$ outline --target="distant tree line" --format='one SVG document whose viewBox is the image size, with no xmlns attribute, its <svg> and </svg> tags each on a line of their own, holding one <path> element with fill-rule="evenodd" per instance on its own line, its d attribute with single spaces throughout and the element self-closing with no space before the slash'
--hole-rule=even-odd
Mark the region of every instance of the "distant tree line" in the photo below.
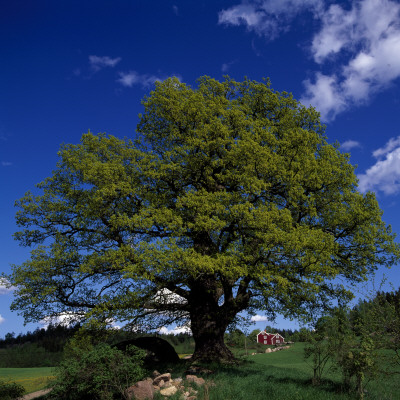
<svg viewBox="0 0 400 400">
<path fill-rule="evenodd" d="M 6 334 L 4 339 L 0 339 L 0 349 L 10 348 L 17 345 L 32 344 L 36 344 L 49 352 L 57 352 L 62 351 L 67 340 L 79 329 L 79 325 L 77 325 L 70 327 L 59 324 L 55 325 L 50 324 L 45 328 L 38 328 L 32 332 L 20 333 L 17 337 L 14 332 Z"/>
<path fill-rule="evenodd" d="M 29 331 L 23 334 L 21 332 L 17 337 L 14 332 L 6 334 L 4 339 L 0 339 L 0 367 L 12 367 L 16 368 L 23 367 L 42 367 L 58 365 L 61 360 L 64 347 L 67 342 L 78 330 L 79 326 L 68 327 L 61 325 L 50 325 L 46 328 L 37 328 L 34 332 Z"/>
<path fill-rule="evenodd" d="M 75 334 L 79 332 L 80 326 L 76 325 L 71 327 L 60 325 L 50 325 L 45 328 L 37 328 L 36 330 L 18 334 L 18 336 L 13 332 L 7 333 L 4 338 L 0 338 L 0 368 L 39 367 L 56 366 L 62 361 L 64 349 L 68 342 Z M 94 337 L 101 335 L 109 345 L 113 345 L 119 342 L 141 336 L 158 336 L 163 338 L 173 345 L 178 353 L 193 353 L 194 349 L 194 341 L 192 336 L 186 333 L 182 333 L 175 335 L 163 335 L 158 333 L 136 332 L 114 329 L 116 330 L 108 330 L 106 334 L 103 332 L 94 332 L 86 331 Z"/>
</svg>

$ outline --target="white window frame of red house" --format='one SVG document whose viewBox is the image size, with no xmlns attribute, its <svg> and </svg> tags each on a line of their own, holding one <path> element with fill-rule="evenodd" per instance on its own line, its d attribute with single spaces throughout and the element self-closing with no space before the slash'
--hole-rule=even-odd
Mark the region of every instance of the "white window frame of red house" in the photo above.
<svg viewBox="0 0 400 400">
<path fill-rule="evenodd" d="M 280 341 L 278 342 L 284 342 L 284 337 L 278 333 L 276 334 L 275 335 L 276 339 Z"/>
<path fill-rule="evenodd" d="M 261 343 L 266 344 L 265 341 L 267 340 L 266 337 L 266 332 L 264 331 L 260 331 L 258 335 L 257 333 L 257 343 Z M 262 336 L 261 338 L 261 342 L 259 342 L 259 338 L 260 334 Z"/>
</svg>

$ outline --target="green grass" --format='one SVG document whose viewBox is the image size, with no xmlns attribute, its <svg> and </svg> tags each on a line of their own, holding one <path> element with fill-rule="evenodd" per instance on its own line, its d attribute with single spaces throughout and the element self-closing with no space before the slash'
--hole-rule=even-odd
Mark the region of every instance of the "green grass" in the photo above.
<svg viewBox="0 0 400 400">
<path fill-rule="evenodd" d="M 34 392 L 45 388 L 54 376 L 54 368 L 50 367 L 44 367 L 40 368 L 0 368 L 0 379 L 7 381 L 13 381 L 22 385 L 25 389 L 27 394 L 28 393 Z"/>
<path fill-rule="evenodd" d="M 262 353 L 245 357 L 243 350 L 234 349 L 236 355 L 242 354 L 240 365 L 228 366 L 207 366 L 215 373 L 205 377 L 208 381 L 212 380 L 216 385 L 206 388 L 198 388 L 199 392 L 198 400 L 338 400 L 348 400 L 357 398 L 354 394 L 343 393 L 341 389 L 341 377 L 339 372 L 331 371 L 325 375 L 322 384 L 318 386 L 311 386 L 312 368 L 304 359 L 304 343 L 297 343 L 289 349 L 273 353 Z M 9 380 L 22 384 L 26 389 L 28 393 L 45 388 L 54 374 L 54 368 L 48 367 L 44 368 L 0 368 L 0 379 Z M 367 387 L 366 400 L 400 400 L 400 375 L 387 375 L 370 382 Z M 172 366 L 174 377 L 182 376 L 189 363 L 184 363 Z M 171 400 L 177 400 L 180 395 L 176 395 Z M 249 354 L 255 350 L 249 349 Z"/>
<path fill-rule="evenodd" d="M 268 354 L 261 354 L 249 357 L 247 358 L 252 360 L 257 364 L 267 367 L 287 371 L 288 374 L 297 374 L 300 379 L 303 375 L 306 379 L 310 379 L 312 375 L 312 367 L 304 359 L 304 343 L 295 343 L 290 349 Z M 367 398 L 380 400 L 387 399 L 393 400 L 400 399 L 400 383 L 399 374 L 385 375 L 378 376 L 373 380 L 368 383 L 366 389 L 368 393 Z M 332 388 L 336 386 L 336 389 L 340 389 L 341 383 L 341 375 L 339 371 L 331 370 L 326 372 L 324 378 L 329 381 Z M 396 371 L 400 373 L 400 368 Z"/>
<path fill-rule="evenodd" d="M 267 354 L 258 354 L 242 358 L 242 362 L 239 366 L 214 367 L 215 374 L 207 378 L 213 380 L 216 385 L 208 389 L 206 394 L 203 390 L 198 400 L 267 400 L 348 400 L 357 398 L 354 393 L 350 394 L 342 391 L 340 372 L 331 371 L 325 375 L 323 382 L 318 386 L 311 385 L 312 367 L 304 361 L 304 343 L 297 343 L 289 349 Z M 383 376 L 369 383 L 367 387 L 366 400 L 400 400 L 400 385 L 399 374 L 389 376 Z"/>
</svg>

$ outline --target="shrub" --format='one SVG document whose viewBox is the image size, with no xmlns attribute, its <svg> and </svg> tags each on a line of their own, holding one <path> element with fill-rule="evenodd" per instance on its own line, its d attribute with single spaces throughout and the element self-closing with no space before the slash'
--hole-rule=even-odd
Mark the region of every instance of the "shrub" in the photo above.
<svg viewBox="0 0 400 400">
<path fill-rule="evenodd" d="M 0 399 L 5 400 L 13 400 L 23 395 L 25 391 L 24 387 L 21 385 L 14 382 L 8 382 L 0 381 Z"/>
<path fill-rule="evenodd" d="M 74 400 L 106 400 L 126 398 L 125 393 L 125 389 L 140 379 L 144 376 L 144 371 L 142 367 L 145 354 L 143 351 L 133 346 L 129 346 L 125 352 L 121 351 L 106 344 L 101 344 L 94 346 L 79 346 L 74 349 L 69 348 L 68 355 L 61 363 L 57 370 L 57 375 L 54 387 L 51 393 L 51 398 L 57 399 Z"/>
</svg>

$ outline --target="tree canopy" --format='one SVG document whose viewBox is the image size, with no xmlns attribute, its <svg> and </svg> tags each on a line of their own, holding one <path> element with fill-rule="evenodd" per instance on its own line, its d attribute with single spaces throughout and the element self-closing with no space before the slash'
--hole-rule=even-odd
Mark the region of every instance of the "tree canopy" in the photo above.
<svg viewBox="0 0 400 400">
<path fill-rule="evenodd" d="M 68 313 L 89 319 L 125 321 L 130 326 L 154 327 L 173 322 L 189 322 L 196 342 L 195 358 L 207 359 L 232 357 L 223 343 L 223 333 L 241 311 L 263 310 L 271 315 L 279 312 L 288 317 L 306 316 L 330 305 L 333 299 L 348 299 L 351 295 L 338 278 L 350 283 L 361 282 L 380 265 L 392 265 L 400 254 L 390 228 L 382 220 L 382 213 L 373 193 L 362 194 L 357 189 L 357 180 L 348 155 L 340 152 L 338 146 L 329 144 L 317 112 L 300 104 L 289 93 L 273 91 L 268 81 L 259 82 L 248 80 L 237 82 L 227 77 L 222 82 L 203 76 L 195 89 L 174 78 L 156 84 L 155 90 L 143 99 L 144 113 L 140 117 L 135 140 L 90 133 L 83 135 L 80 143 L 61 146 L 57 167 L 51 176 L 36 186 L 41 194 L 28 193 L 18 201 L 17 223 L 23 229 L 14 236 L 24 246 L 33 246 L 30 259 L 14 269 L 8 280 L 17 287 L 13 307 L 24 315 L 26 321 L 35 321 L 49 315 Z"/>
</svg>

